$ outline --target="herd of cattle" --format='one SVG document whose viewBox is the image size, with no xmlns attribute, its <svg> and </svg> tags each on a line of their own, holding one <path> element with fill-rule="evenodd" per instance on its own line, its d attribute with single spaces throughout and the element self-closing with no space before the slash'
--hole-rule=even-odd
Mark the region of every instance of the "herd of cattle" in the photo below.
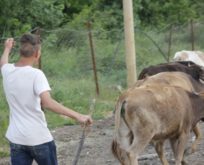
<svg viewBox="0 0 204 165">
<path fill-rule="evenodd" d="M 165 155 L 163 147 L 165 140 L 169 140 L 174 154 L 176 165 L 185 165 L 185 156 L 194 152 L 198 143 L 201 139 L 202 134 L 199 127 L 200 122 L 198 121 L 204 120 L 204 53 L 197 51 L 181 51 L 176 53 L 173 59 L 173 62 L 151 66 L 142 70 L 138 77 L 138 81 L 131 87 L 122 93 L 117 102 L 115 110 L 115 136 L 112 145 L 112 152 L 122 165 L 138 165 L 138 156 L 150 142 L 153 144 L 158 155 L 163 165 L 169 165 Z M 192 130 L 195 135 L 195 139 L 190 148 L 186 148 L 188 139 Z"/>
</svg>

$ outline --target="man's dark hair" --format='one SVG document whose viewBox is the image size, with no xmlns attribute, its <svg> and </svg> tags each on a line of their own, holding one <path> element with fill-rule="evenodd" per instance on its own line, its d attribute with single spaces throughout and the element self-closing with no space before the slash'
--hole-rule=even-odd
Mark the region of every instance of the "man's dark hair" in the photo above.
<svg viewBox="0 0 204 165">
<path fill-rule="evenodd" d="M 29 57 L 33 55 L 34 53 L 40 49 L 40 37 L 38 35 L 30 34 L 25 34 L 21 37 L 20 42 L 20 55 L 25 57 Z"/>
</svg>

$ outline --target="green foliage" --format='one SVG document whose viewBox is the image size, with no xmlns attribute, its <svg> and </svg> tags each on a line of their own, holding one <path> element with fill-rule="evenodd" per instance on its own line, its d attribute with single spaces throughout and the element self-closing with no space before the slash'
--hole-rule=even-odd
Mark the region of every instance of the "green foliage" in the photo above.
<svg viewBox="0 0 204 165">
<path fill-rule="evenodd" d="M 63 26 L 66 30 L 63 31 L 58 34 L 58 45 L 62 46 L 60 45 L 76 46 L 76 43 L 72 43 L 81 35 L 76 35 L 75 31 L 70 31 L 70 29 L 74 29 L 76 30 L 83 31 L 84 34 L 86 34 L 88 30 L 87 27 L 87 22 L 91 22 L 93 24 L 92 25 L 91 29 L 99 31 L 98 34 L 101 38 L 111 38 L 115 40 L 119 38 L 117 36 L 118 30 L 120 30 L 123 26 L 122 5 L 120 4 L 122 3 L 117 0 L 111 1 L 104 1 L 106 0 L 100 1 L 96 0 L 91 3 L 91 6 L 89 2 L 85 3 L 87 4 L 81 3 L 81 5 L 84 8 L 78 7 L 82 9 L 75 12 L 77 13 L 72 13 L 72 19 L 67 19 L 67 24 L 64 20 L 63 25 Z M 108 31 L 106 30 L 110 31 L 109 33 L 101 35 L 100 31 Z M 72 2 L 69 2 L 69 7 L 71 7 L 74 2 L 70 1 Z M 67 15 L 68 11 L 66 9 L 67 13 L 64 14 Z M 75 5 L 72 6 L 76 6 L 76 1 L 75 1 Z M 63 1 L 66 2 L 68 1 Z M 80 43 L 83 44 L 85 43 Z"/>
<path fill-rule="evenodd" d="M 190 7 L 191 5 L 191 1 L 189 0 L 170 0 L 167 1 L 163 0 L 139 0 L 135 2 L 136 9 L 136 13 L 137 13 L 142 24 L 142 25 L 147 26 L 161 27 L 170 24 L 182 24 L 187 22 L 191 19 L 195 18 L 197 13 L 197 11 L 194 7 Z"/>
<path fill-rule="evenodd" d="M 203 19 L 203 13 L 204 15 L 203 7 L 204 9 L 204 4 L 203 0 L 190 0 L 190 4 L 189 7 L 193 9 L 194 9 L 194 10 L 196 13 L 196 18 L 199 19 L 199 18 Z"/>
<path fill-rule="evenodd" d="M 62 10 L 64 6 L 62 4 L 56 5 L 54 5 L 55 0 L 43 0 L 45 1 L 37 0 L 28 1 L 24 0 L 2 0 L 0 3 L 0 24 L 4 26 L 0 26 L 0 36 L 18 36 L 26 32 L 32 28 L 36 27 L 47 28 L 52 28 L 58 26 L 60 22 L 61 24 L 61 20 L 63 17 Z"/>
<path fill-rule="evenodd" d="M 45 1 L 37 0 L 28 1 L 24 0 L 0 0 L 0 24 L 2 25 L 0 28 L 0 36 L 18 36 L 36 27 L 53 29 L 53 28 L 61 26 L 69 28 L 84 29 L 85 23 L 89 21 L 93 22 L 94 28 L 98 30 L 107 30 L 109 31 L 117 29 L 117 30 L 123 28 L 123 23 L 122 0 L 111 0 L 113 1 L 105 0 L 90 0 L 86 1 L 80 0 L 43 0 Z M 201 0 L 164 0 L 137 0 L 133 1 L 134 7 L 135 23 L 138 25 L 143 25 L 146 27 L 159 27 L 164 26 L 168 24 L 181 24 L 185 23 L 191 19 L 198 19 L 203 17 L 203 10 L 204 2 Z M 114 37 L 118 34 L 113 31 L 111 36 L 107 34 L 105 37 L 109 37 L 118 40 Z M 73 37 L 73 33 L 68 35 L 71 36 Z"/>
<path fill-rule="evenodd" d="M 32 27 L 37 27 L 37 26 L 46 28 L 50 28 L 57 27 L 61 22 L 62 17 L 63 19 L 63 15 L 62 11 L 64 7 L 63 4 L 54 5 L 55 0 L 42 0 L 44 1 L 38 0 L 32 0 L 30 5 L 27 11 L 30 19 L 32 19 L 31 21 L 35 20 L 36 21 L 32 22 Z"/>
<path fill-rule="evenodd" d="M 99 0 L 94 4 L 92 6 L 92 10 L 91 12 L 93 13 L 91 19 L 94 23 L 95 27 L 97 27 L 97 29 L 101 29 L 99 28 L 106 30 L 119 29 L 123 27 L 123 23 L 122 6 L 122 1 L 115 0 L 113 1 L 109 1 L 105 0 L 99 1 Z"/>
</svg>

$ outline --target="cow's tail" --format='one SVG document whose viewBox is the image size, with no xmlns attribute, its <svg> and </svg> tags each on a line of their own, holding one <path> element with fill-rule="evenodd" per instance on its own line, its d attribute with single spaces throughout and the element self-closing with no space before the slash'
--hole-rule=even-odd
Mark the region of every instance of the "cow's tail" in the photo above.
<svg viewBox="0 0 204 165">
<path fill-rule="evenodd" d="M 127 159 L 127 155 L 126 151 L 121 148 L 120 147 L 120 146 L 116 140 L 114 139 L 112 142 L 112 147 L 111 145 L 112 152 L 115 158 L 117 158 L 122 165 L 126 164 L 125 163 L 125 159 Z"/>
<path fill-rule="evenodd" d="M 112 142 L 112 146 L 111 147 L 113 155 L 119 160 L 121 164 L 124 164 L 124 160 L 126 159 L 127 155 L 126 151 L 120 147 L 120 144 L 118 142 L 119 136 L 118 138 L 119 134 L 121 123 L 122 122 L 128 127 L 127 123 L 125 119 L 125 107 L 126 101 L 118 101 L 117 105 L 116 103 L 115 116 L 115 138 Z"/>
<path fill-rule="evenodd" d="M 115 114 L 115 133 L 117 133 L 118 132 L 120 128 L 121 119 L 121 117 L 126 124 L 128 123 L 126 123 L 125 114 L 125 108 L 126 100 L 122 100 L 124 101 L 118 101 L 117 105 L 116 103 Z"/>
</svg>

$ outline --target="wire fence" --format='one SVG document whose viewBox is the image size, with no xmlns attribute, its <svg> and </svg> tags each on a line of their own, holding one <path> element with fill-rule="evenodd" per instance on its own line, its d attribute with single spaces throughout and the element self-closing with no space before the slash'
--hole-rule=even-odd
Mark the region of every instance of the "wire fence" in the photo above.
<svg viewBox="0 0 204 165">
<path fill-rule="evenodd" d="M 34 33 L 38 30 L 42 40 L 42 54 L 40 64 L 36 66 L 43 70 L 48 78 L 52 89 L 52 94 L 56 100 L 66 105 L 70 105 L 76 109 L 81 110 L 86 102 L 97 93 L 106 99 L 109 99 L 109 95 L 112 95 L 113 91 L 119 86 L 126 88 L 126 71 L 123 29 L 98 30 L 85 27 L 81 29 L 60 28 L 52 30 L 35 28 L 29 31 Z M 204 26 L 204 23 L 200 22 L 193 22 L 193 24 L 188 24 L 180 26 L 169 26 L 159 30 L 144 30 L 139 27 L 135 27 L 136 53 L 137 72 L 139 73 L 144 67 L 164 62 L 170 61 L 176 51 L 185 50 L 190 50 L 193 48 L 197 50 L 204 50 L 204 44 L 203 46 L 204 36 L 202 30 Z M 6 126 L 8 123 L 8 114 L 6 102 L 3 92 L 2 81 L 1 79 L 0 102 L 0 109 L 2 110 L 0 120 L 0 124 Z M 15 62 L 19 57 L 18 48 L 19 50 L 19 40 L 20 36 L 13 36 L 16 42 L 16 45 L 11 53 L 10 61 Z M 99 107 L 98 109 L 112 109 L 104 102 Z M 0 49 L 3 50 L 3 47 L 6 37 L 2 37 L 0 40 Z M 5 127 L 1 135 L 3 138 L 5 131 Z"/>
<path fill-rule="evenodd" d="M 123 29 L 98 30 L 93 28 L 87 24 L 88 25 L 80 29 L 72 29 L 67 27 L 54 29 L 53 30 L 38 28 L 31 29 L 29 32 L 33 33 L 37 33 L 41 36 L 42 44 L 42 56 L 38 66 L 35 66 L 43 70 L 48 77 L 48 79 L 55 81 L 55 79 L 66 80 L 73 79 L 77 80 L 89 78 L 93 84 L 91 90 L 96 92 L 98 95 L 100 92 L 100 86 L 104 84 L 108 86 L 115 86 L 119 85 L 126 88 L 126 67 L 125 60 L 124 37 Z M 145 30 L 139 27 L 135 27 L 136 53 L 137 74 L 145 67 L 164 62 L 171 61 L 172 58 L 176 51 L 196 49 L 202 51 L 203 45 L 204 35 L 202 35 L 202 30 L 204 26 L 204 23 L 195 21 L 181 26 L 177 26 L 169 25 L 162 29 L 156 30 Z M 19 42 L 20 36 L 13 36 L 16 42 L 16 44 L 11 53 L 10 61 L 15 62 L 19 56 L 18 49 L 19 51 Z M 6 37 L 2 37 L 0 40 L 0 49 L 3 50 L 3 47 Z"/>
<path fill-rule="evenodd" d="M 45 29 L 35 28 L 28 32 L 36 33 L 36 30 L 41 35 L 44 55 L 50 51 L 50 50 L 56 54 L 64 54 L 63 59 L 56 58 L 55 61 L 62 60 L 69 58 L 68 54 L 73 51 L 78 54 L 76 58 L 79 62 L 79 66 L 77 67 L 84 71 L 92 68 L 91 54 L 92 48 L 96 57 L 97 71 L 103 74 L 110 71 L 115 69 L 117 70 L 119 69 L 124 70 L 125 68 L 124 46 L 123 39 L 124 38 L 123 29 L 117 29 L 107 31 L 103 30 L 87 29 L 89 28 L 84 27 L 84 29 L 76 30 L 78 29 L 61 28 L 50 30 Z M 175 26 L 169 25 L 163 29 L 157 30 L 143 30 L 139 27 L 135 27 L 136 37 L 136 48 L 137 70 L 140 71 L 147 63 L 151 64 L 151 63 L 156 57 L 156 62 L 165 61 L 163 62 L 170 60 L 174 53 L 177 51 L 185 49 L 187 50 L 196 49 L 202 50 L 202 45 L 203 37 L 202 33 L 203 23 L 199 22 L 193 22 L 193 32 L 192 29 L 191 24 L 187 24 L 180 26 Z M 18 43 L 20 36 L 13 36 L 17 43 L 12 52 L 11 60 L 15 61 L 18 54 Z M 41 60 L 43 69 L 46 71 L 46 58 L 54 58 L 58 56 L 56 55 L 55 57 L 43 55 Z M 6 37 L 2 37 L 0 40 L 0 45 L 2 48 Z M 90 32 L 92 36 L 92 41 L 93 45 L 90 45 L 90 40 L 89 36 Z M 70 70 L 76 69 L 75 67 Z"/>
<path fill-rule="evenodd" d="M 59 28 L 51 30 L 38 28 L 32 29 L 28 32 L 37 33 L 41 36 L 42 42 L 42 56 L 38 67 L 44 71 L 48 77 L 56 77 L 60 79 L 79 79 L 87 77 L 92 78 L 94 83 L 93 88 L 98 94 L 100 89 L 100 84 L 104 83 L 111 85 L 116 84 L 125 87 L 126 85 L 126 67 L 124 54 L 124 36 L 123 29 L 103 30 L 97 30 L 87 26 L 82 29 Z M 144 30 L 139 27 L 135 27 L 136 53 L 137 72 L 139 72 L 146 66 L 164 62 L 171 61 L 175 51 L 196 49 L 202 51 L 203 47 L 203 37 L 202 33 L 203 23 L 195 21 L 181 26 L 174 26 L 170 25 L 160 30 Z M 19 40 L 20 36 L 13 36 L 16 42 L 16 44 L 11 53 L 11 62 L 15 62 L 18 58 Z M 6 37 L 2 37 L 0 41 L 1 50 L 3 46 Z"/>
</svg>

